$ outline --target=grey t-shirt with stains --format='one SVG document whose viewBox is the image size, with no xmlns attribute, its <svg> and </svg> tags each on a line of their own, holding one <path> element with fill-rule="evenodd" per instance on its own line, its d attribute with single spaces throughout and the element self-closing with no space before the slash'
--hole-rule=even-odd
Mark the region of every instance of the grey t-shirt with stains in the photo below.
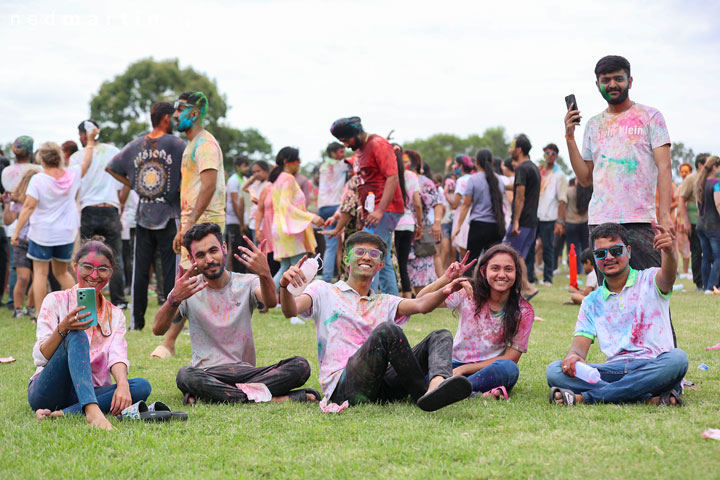
<svg viewBox="0 0 720 480">
<path fill-rule="evenodd" d="M 253 291 L 260 286 L 258 275 L 236 273 L 232 272 L 230 281 L 222 289 L 216 290 L 207 287 L 182 302 L 179 308 L 180 314 L 189 320 L 192 354 L 191 367 L 203 368 L 238 363 L 256 366 L 256 356 L 251 321 L 252 313 L 258 302 Z M 206 282 L 201 275 L 201 283 Z"/>
</svg>

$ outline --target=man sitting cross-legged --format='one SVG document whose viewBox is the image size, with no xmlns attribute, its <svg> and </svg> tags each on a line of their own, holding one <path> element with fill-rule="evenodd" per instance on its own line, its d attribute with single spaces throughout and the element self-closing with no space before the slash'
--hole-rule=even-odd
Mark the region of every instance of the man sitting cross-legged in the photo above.
<svg viewBox="0 0 720 480">
<path fill-rule="evenodd" d="M 191 366 L 182 367 L 177 374 L 177 386 L 185 396 L 184 403 L 194 403 L 197 399 L 212 402 L 248 402 L 247 391 L 252 395 L 258 388 L 266 395 L 268 389 L 273 401 L 297 400 L 320 400 L 320 394 L 311 388 L 290 391 L 303 385 L 309 377 L 311 369 L 306 359 L 298 356 L 289 358 L 267 367 L 257 367 L 251 320 L 253 310 L 259 301 L 271 308 L 277 304 L 275 287 L 265 254 L 246 237 L 249 248 L 238 248 L 242 255 L 234 255 L 254 275 L 229 272 L 225 268 L 228 251 L 219 226 L 214 223 L 201 223 L 191 227 L 184 236 L 183 242 L 193 266 L 186 272 L 180 266 L 173 289 L 156 315 L 153 326 L 154 335 L 163 335 L 173 322 L 179 322 L 183 317 L 190 320 L 190 336 L 192 348 Z M 200 274 L 192 278 L 191 272 L 196 267 Z"/>
<path fill-rule="evenodd" d="M 661 251 L 661 266 L 637 271 L 628 266 L 632 252 L 628 243 L 626 229 L 618 224 L 606 223 L 595 228 L 591 236 L 593 252 L 598 267 L 605 279 L 602 286 L 588 295 L 582 302 L 571 348 L 564 360 L 551 363 L 547 368 L 547 380 L 550 387 L 550 402 L 568 405 L 583 403 L 617 403 L 640 402 L 657 405 L 683 405 L 680 396 L 682 378 L 688 369 L 688 359 L 685 352 L 674 347 L 669 311 L 669 300 L 677 270 L 676 245 L 674 235 L 661 226 L 652 224 L 655 231 L 654 248 Z M 576 363 L 585 361 L 590 345 L 596 338 L 608 363 L 590 364 L 599 370 L 601 381 L 589 383 L 576 377 Z"/>
<path fill-rule="evenodd" d="M 334 403 L 340 404 L 347 400 L 352 405 L 367 402 L 381 402 L 401 400 L 410 395 L 420 408 L 426 411 L 433 411 L 468 397 L 473 389 L 466 377 L 453 377 L 452 362 L 452 334 L 446 330 L 434 331 L 412 349 L 400 325 L 406 322 L 409 315 L 429 312 L 444 302 L 448 295 L 462 288 L 464 279 L 457 279 L 442 289 L 418 299 L 404 299 L 397 296 L 375 293 L 369 289 L 373 278 L 383 267 L 387 246 L 379 236 L 366 232 L 357 232 L 346 239 L 346 263 L 349 267 L 349 279 L 332 284 L 319 280 L 312 283 L 296 298 L 286 289 L 290 284 L 301 285 L 306 280 L 300 268 L 304 259 L 287 271 L 280 280 L 280 299 L 284 315 L 289 318 L 301 313 L 315 320 L 317 334 L 321 384 L 324 396 Z"/>
</svg>

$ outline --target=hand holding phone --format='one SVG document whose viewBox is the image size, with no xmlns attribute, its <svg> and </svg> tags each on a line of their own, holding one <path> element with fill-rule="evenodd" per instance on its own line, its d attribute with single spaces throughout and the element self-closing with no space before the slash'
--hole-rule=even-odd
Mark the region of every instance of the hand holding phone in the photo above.
<svg viewBox="0 0 720 480">
<path fill-rule="evenodd" d="M 566 95 L 565 100 L 566 106 L 568 111 L 579 111 L 576 99 L 574 94 L 571 94 L 567 96 Z M 573 116 L 573 121 L 576 125 L 580 125 L 580 117 L 579 113 Z"/>
<path fill-rule="evenodd" d="M 96 292 L 94 288 L 77 288 L 77 304 L 79 307 L 84 306 L 83 313 L 90 313 L 90 315 L 83 320 L 93 320 L 86 326 L 90 327 L 98 325 L 96 301 Z"/>
</svg>

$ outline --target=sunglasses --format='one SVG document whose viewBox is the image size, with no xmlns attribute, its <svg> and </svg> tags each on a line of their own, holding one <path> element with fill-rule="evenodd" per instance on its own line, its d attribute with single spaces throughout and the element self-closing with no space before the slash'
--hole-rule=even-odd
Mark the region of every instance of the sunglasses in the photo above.
<svg viewBox="0 0 720 480">
<path fill-rule="evenodd" d="M 177 110 L 183 110 L 186 108 L 190 107 L 194 107 L 196 105 L 177 101 L 176 101 L 174 105 L 174 109 Z"/>
<path fill-rule="evenodd" d="M 352 249 L 350 253 L 355 257 L 358 258 L 364 257 L 367 254 L 373 259 L 377 260 L 381 258 L 382 254 L 381 250 L 370 248 L 357 247 Z"/>
<path fill-rule="evenodd" d="M 556 152 L 552 150 L 545 150 L 544 153 L 546 155 L 556 155 Z"/>
<path fill-rule="evenodd" d="M 112 268 L 102 266 L 100 267 L 95 267 L 90 264 L 84 263 L 79 265 L 79 271 L 81 275 L 86 276 L 92 275 L 93 271 L 97 271 L 99 277 L 106 278 L 112 274 Z"/>
<path fill-rule="evenodd" d="M 607 256 L 608 252 L 615 258 L 622 256 L 624 251 L 625 245 L 621 244 L 612 247 L 606 248 L 594 249 L 593 254 L 596 260 L 604 260 Z"/>
</svg>

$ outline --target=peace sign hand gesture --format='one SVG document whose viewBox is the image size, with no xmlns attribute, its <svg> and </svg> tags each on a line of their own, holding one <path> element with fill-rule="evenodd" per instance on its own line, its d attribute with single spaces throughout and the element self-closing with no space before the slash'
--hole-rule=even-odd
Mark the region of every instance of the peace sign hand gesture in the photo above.
<svg viewBox="0 0 720 480">
<path fill-rule="evenodd" d="M 179 306 L 180 303 L 206 287 L 208 283 L 200 283 L 200 275 L 195 276 L 191 276 L 198 264 L 193 263 L 191 268 L 186 271 L 182 266 L 178 266 L 178 272 L 175 279 L 174 288 L 167 297 L 167 301 L 174 306 Z"/>
<path fill-rule="evenodd" d="M 241 263 L 250 271 L 261 277 L 266 276 L 270 276 L 270 268 L 268 263 L 266 254 L 262 252 L 268 240 L 264 239 L 260 243 L 258 247 L 246 236 L 242 237 L 250 248 L 239 246 L 238 250 L 241 254 L 234 253 L 234 258 Z"/>
<path fill-rule="evenodd" d="M 460 262 L 453 262 L 448 268 L 444 274 L 448 281 L 452 281 L 464 275 L 465 272 L 474 266 L 477 261 L 477 259 L 472 260 L 471 262 L 466 264 L 467 260 L 469 256 L 469 252 L 468 251 Z"/>
</svg>

